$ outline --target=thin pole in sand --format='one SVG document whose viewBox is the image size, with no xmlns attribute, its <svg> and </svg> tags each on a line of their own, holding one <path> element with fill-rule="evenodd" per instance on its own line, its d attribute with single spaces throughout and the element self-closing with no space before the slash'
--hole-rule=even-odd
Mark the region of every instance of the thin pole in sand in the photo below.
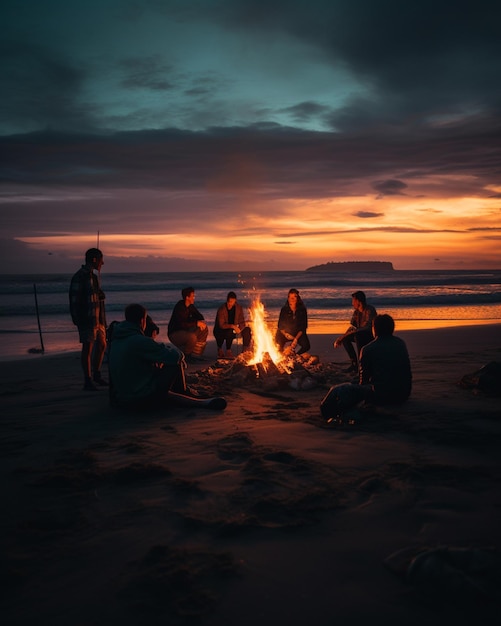
<svg viewBox="0 0 501 626">
<path fill-rule="evenodd" d="M 34 282 L 33 286 L 34 290 L 35 305 L 37 318 L 39 332 L 41 347 L 41 353 L 44 354 L 44 346 L 41 327 L 39 311 L 38 305 L 37 292 L 36 285 Z"/>
</svg>

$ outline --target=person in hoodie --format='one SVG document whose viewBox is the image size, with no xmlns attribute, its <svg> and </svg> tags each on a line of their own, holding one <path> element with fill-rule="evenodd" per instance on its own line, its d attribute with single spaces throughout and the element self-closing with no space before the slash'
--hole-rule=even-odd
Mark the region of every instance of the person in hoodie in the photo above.
<svg viewBox="0 0 501 626">
<path fill-rule="evenodd" d="M 141 304 L 129 304 L 125 310 L 125 321 L 115 324 L 109 351 L 109 365 L 112 399 L 118 405 L 143 407 L 149 405 L 164 404 L 168 398 L 168 392 L 186 393 L 184 370 L 186 366 L 183 353 L 173 345 L 159 343 L 144 334 L 147 324 L 147 311 Z"/>
</svg>

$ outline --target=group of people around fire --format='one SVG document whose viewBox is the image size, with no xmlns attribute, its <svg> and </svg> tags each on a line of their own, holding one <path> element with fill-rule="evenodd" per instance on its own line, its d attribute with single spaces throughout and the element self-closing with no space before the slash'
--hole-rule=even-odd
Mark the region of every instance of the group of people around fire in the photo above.
<svg viewBox="0 0 501 626">
<path fill-rule="evenodd" d="M 187 362 L 202 361 L 208 338 L 209 328 L 203 315 L 195 305 L 195 288 L 186 286 L 172 311 L 167 330 L 169 345 L 155 341 L 160 330 L 141 304 L 130 304 L 124 309 L 125 320 L 107 325 L 105 311 L 105 294 L 101 288 L 98 275 L 104 263 L 103 253 L 97 248 L 90 248 L 85 255 L 85 263 L 72 277 L 69 292 L 70 312 L 82 345 L 81 364 L 84 376 L 84 390 L 93 391 L 110 383 L 103 378 L 101 371 L 104 356 L 108 345 L 109 372 L 113 385 L 113 395 L 116 403 L 129 406 L 162 403 L 170 397 L 188 396 L 184 373 Z M 332 387 L 322 401 L 320 409 L 324 419 L 330 420 L 341 412 L 363 401 L 378 404 L 401 403 L 406 401 L 411 392 L 412 378 L 409 356 L 405 342 L 394 335 L 394 320 L 389 314 L 378 314 L 374 306 L 368 303 L 364 291 L 357 291 L 352 294 L 353 313 L 348 330 L 333 342 L 333 348 L 344 347 L 351 362 L 346 371 L 358 375 L 357 380 Z M 274 339 L 278 350 L 285 354 L 307 355 L 311 346 L 307 332 L 308 324 L 307 310 L 297 289 L 291 288 L 280 311 Z M 230 291 L 217 311 L 213 329 L 218 358 L 234 359 L 232 347 L 235 338 L 241 338 L 243 353 L 252 350 L 252 332 L 234 291 Z M 213 402 L 211 408 L 222 408 L 223 402 Z"/>
</svg>

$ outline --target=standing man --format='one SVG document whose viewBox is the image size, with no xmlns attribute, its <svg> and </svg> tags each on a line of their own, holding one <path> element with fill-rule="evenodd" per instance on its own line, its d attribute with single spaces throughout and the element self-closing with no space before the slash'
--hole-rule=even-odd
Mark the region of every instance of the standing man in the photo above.
<svg viewBox="0 0 501 626">
<path fill-rule="evenodd" d="M 195 291 L 193 287 L 187 287 L 182 290 L 182 299 L 177 302 L 172 312 L 168 327 L 168 336 L 170 341 L 183 352 L 188 361 L 203 361 L 203 353 L 205 349 L 208 335 L 208 328 L 203 316 L 194 305 L 195 299 Z"/>
<path fill-rule="evenodd" d="M 366 294 L 362 291 L 357 291 L 352 294 L 352 304 L 354 310 L 349 327 L 346 332 L 335 340 L 333 346 L 336 348 L 343 345 L 352 363 L 346 371 L 349 372 L 358 372 L 358 360 L 362 347 L 371 342 L 374 338 L 372 329 L 373 321 L 377 313 L 375 308 L 366 302 Z M 356 353 L 352 343 L 355 343 L 357 348 Z"/>
<path fill-rule="evenodd" d="M 219 359 L 225 357 L 233 360 L 234 356 L 231 350 L 232 342 L 237 335 L 241 335 L 243 340 L 243 352 L 250 350 L 251 334 L 251 329 L 246 324 L 243 308 L 237 301 L 237 297 L 234 291 L 230 291 L 227 295 L 226 303 L 222 304 L 217 311 L 213 332 L 217 345 Z M 226 342 L 226 355 L 223 349 L 223 342 Z"/>
<path fill-rule="evenodd" d="M 96 248 L 90 248 L 85 254 L 85 263 L 74 275 L 71 280 L 69 292 L 69 298 L 70 312 L 73 322 L 78 328 L 80 343 L 82 344 L 81 361 L 84 377 L 84 390 L 93 391 L 97 389 L 95 385 L 108 386 L 108 382 L 101 377 L 101 367 L 106 347 L 106 335 L 105 296 L 100 287 L 99 278 L 95 271 L 99 272 L 104 262 L 102 252 Z"/>
</svg>

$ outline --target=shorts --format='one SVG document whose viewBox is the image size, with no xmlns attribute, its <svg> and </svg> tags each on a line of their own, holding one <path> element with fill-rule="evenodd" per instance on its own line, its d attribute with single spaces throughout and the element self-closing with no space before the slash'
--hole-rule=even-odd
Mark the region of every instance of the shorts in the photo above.
<svg viewBox="0 0 501 626">
<path fill-rule="evenodd" d="M 78 327 L 79 337 L 80 343 L 89 343 L 94 342 L 98 340 L 106 346 L 106 331 L 104 325 L 99 325 L 96 327 Z"/>
</svg>

